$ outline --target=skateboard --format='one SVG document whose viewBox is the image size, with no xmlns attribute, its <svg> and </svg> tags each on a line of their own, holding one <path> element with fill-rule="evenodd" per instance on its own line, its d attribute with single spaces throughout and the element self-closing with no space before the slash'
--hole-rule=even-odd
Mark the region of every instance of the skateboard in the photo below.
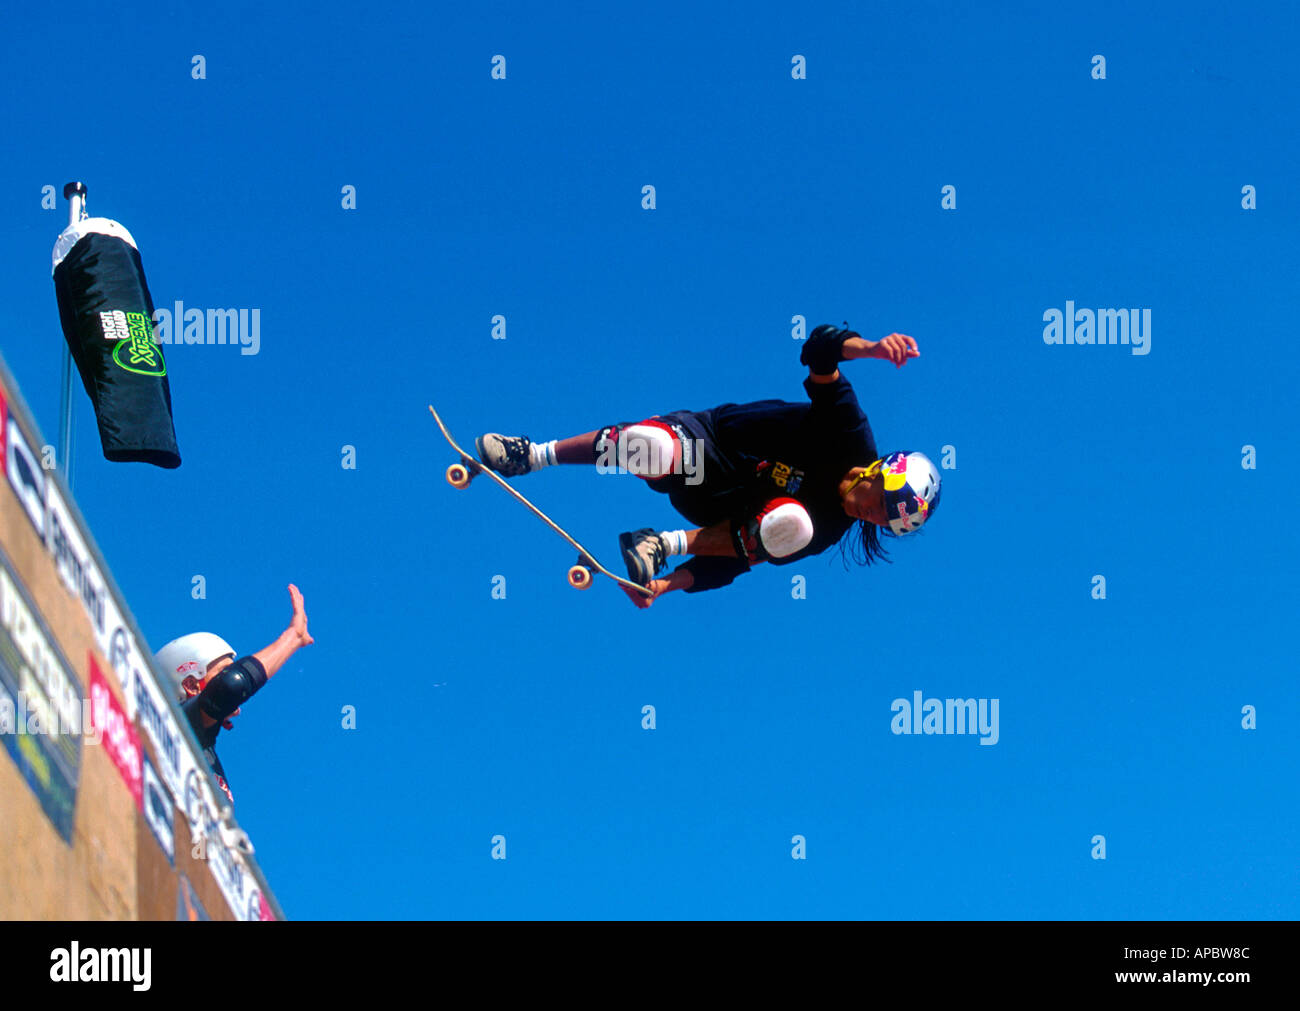
<svg viewBox="0 0 1300 1011">
<path fill-rule="evenodd" d="M 446 471 L 446 479 L 453 488 L 464 491 L 478 475 L 485 475 L 530 511 L 578 551 L 578 560 L 568 571 L 567 577 L 569 585 L 577 589 L 586 590 L 593 584 L 593 572 L 603 575 L 624 588 L 648 596 L 653 596 L 647 588 L 612 572 L 598 562 L 592 554 L 544 512 L 521 494 L 502 477 L 475 459 L 456 442 L 435 409 L 429 404 L 429 409 L 443 436 L 460 458 L 460 462 L 450 465 Z"/>
</svg>

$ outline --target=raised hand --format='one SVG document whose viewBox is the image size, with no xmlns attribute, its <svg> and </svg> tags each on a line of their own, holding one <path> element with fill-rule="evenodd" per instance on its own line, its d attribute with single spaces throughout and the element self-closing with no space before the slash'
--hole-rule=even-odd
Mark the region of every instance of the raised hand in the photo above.
<svg viewBox="0 0 1300 1011">
<path fill-rule="evenodd" d="M 288 584 L 293 612 L 293 616 L 290 626 L 290 631 L 296 635 L 300 646 L 310 645 L 315 641 L 308 632 L 307 619 L 304 606 L 304 598 L 295 584 Z"/>
<path fill-rule="evenodd" d="M 910 336 L 893 333 L 872 344 L 868 356 L 894 362 L 897 368 L 901 368 L 909 359 L 920 356 L 916 340 Z"/>
</svg>

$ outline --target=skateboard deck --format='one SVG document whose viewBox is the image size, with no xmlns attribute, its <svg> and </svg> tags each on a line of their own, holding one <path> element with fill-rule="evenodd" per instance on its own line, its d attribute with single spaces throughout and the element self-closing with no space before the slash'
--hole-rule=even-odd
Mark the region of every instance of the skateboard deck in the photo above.
<svg viewBox="0 0 1300 1011">
<path fill-rule="evenodd" d="M 578 560 L 568 571 L 568 584 L 578 589 L 588 589 L 593 581 L 592 572 L 603 575 L 626 589 L 648 597 L 652 595 L 647 588 L 612 572 L 597 561 L 595 557 L 565 530 L 497 473 L 486 467 L 463 449 L 455 440 L 433 406 L 429 404 L 429 409 L 443 436 L 460 458 L 460 462 L 450 465 L 446 471 L 446 479 L 456 490 L 464 490 L 478 475 L 485 475 L 530 511 L 578 551 Z"/>
</svg>

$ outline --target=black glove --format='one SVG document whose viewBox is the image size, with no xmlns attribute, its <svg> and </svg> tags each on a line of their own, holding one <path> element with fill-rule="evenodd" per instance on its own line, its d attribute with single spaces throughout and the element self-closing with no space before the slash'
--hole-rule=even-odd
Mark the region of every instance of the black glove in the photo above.
<svg viewBox="0 0 1300 1011">
<path fill-rule="evenodd" d="M 801 363 L 810 367 L 813 373 L 819 375 L 832 375 L 836 370 L 839 362 L 843 360 L 843 346 L 846 340 L 859 335 L 847 329 L 847 323 L 843 329 L 832 325 L 824 324 L 814 329 L 803 346 L 800 357 Z"/>
</svg>

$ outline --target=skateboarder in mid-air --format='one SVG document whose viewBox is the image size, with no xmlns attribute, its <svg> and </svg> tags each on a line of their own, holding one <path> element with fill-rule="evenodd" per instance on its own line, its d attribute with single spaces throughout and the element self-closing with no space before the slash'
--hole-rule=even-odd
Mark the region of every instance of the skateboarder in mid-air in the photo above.
<svg viewBox="0 0 1300 1011">
<path fill-rule="evenodd" d="M 663 494 L 696 529 L 659 531 L 647 528 L 620 535 L 620 546 L 631 580 L 649 589 L 649 595 L 624 589 L 638 607 L 649 607 L 660 594 L 673 590 L 696 592 L 723 587 L 758 563 L 788 564 L 841 543 L 865 565 L 885 556 L 877 535 L 901 536 L 919 530 L 938 509 L 941 479 L 933 463 L 923 453 L 908 451 L 879 455 L 869 423 L 838 363 L 847 359 L 880 358 L 900 367 L 920 354 L 915 339 L 898 333 L 870 342 L 851 330 L 825 325 L 816 327 L 803 346 L 801 360 L 811 371 L 804 384 L 810 403 L 767 400 L 744 404 L 726 404 L 703 411 L 675 411 L 636 423 L 622 423 L 562 440 L 538 443 L 521 436 L 484 435 L 475 440 L 481 463 L 505 477 L 520 476 L 554 464 L 582 464 L 629 471 Z M 694 556 L 660 579 L 669 556 Z"/>
</svg>

